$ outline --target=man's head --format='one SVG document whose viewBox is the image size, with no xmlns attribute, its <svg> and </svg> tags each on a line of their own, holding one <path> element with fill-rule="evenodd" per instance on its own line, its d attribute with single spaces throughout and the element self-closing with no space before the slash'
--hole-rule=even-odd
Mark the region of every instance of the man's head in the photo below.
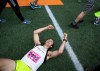
<svg viewBox="0 0 100 71">
<path fill-rule="evenodd" d="M 52 47 L 54 43 L 53 39 L 50 39 L 46 40 L 46 41 L 44 45 L 48 47 L 48 48 L 52 48 Z"/>
</svg>

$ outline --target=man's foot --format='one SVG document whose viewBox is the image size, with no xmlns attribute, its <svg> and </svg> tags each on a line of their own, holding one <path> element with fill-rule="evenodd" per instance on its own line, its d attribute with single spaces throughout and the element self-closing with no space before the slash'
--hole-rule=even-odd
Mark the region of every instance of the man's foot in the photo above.
<svg viewBox="0 0 100 71">
<path fill-rule="evenodd" d="M 0 23 L 5 23 L 7 21 L 4 19 L 0 18 Z"/>
<path fill-rule="evenodd" d="M 76 24 L 72 23 L 71 22 L 70 27 L 71 27 L 75 29 L 79 29 L 79 25 L 78 27 L 77 22 Z"/>
<path fill-rule="evenodd" d="M 30 24 L 32 22 L 26 19 L 21 23 L 24 24 Z"/>
<path fill-rule="evenodd" d="M 32 9 L 38 8 L 42 8 L 41 7 L 40 5 L 34 5 L 34 4 L 30 2 L 30 5 Z"/>
<path fill-rule="evenodd" d="M 94 25 L 99 25 L 99 18 L 95 18 Z"/>
</svg>

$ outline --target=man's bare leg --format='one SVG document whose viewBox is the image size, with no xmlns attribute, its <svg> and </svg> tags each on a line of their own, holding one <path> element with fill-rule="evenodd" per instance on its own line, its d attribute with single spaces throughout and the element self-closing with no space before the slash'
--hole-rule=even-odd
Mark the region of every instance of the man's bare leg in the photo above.
<svg viewBox="0 0 100 71">
<path fill-rule="evenodd" d="M 14 60 L 8 59 L 0 58 L 0 71 L 15 71 L 15 66 L 16 64 Z"/>
<path fill-rule="evenodd" d="M 80 28 L 78 26 L 79 22 L 81 22 L 86 14 L 86 13 L 82 11 L 71 24 L 72 27 L 76 29 Z"/>
<path fill-rule="evenodd" d="M 76 18 L 75 21 L 77 23 L 83 19 L 86 14 L 86 13 L 82 11 Z"/>
</svg>

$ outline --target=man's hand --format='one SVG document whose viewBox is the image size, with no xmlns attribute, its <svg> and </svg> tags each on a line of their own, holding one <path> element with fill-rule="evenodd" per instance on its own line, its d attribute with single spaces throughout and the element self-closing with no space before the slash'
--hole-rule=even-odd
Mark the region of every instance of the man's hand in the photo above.
<svg viewBox="0 0 100 71">
<path fill-rule="evenodd" d="M 47 28 L 49 29 L 53 29 L 55 28 L 51 25 L 48 25 Z"/>
<path fill-rule="evenodd" d="M 67 33 L 64 33 L 64 39 L 67 40 Z"/>
</svg>

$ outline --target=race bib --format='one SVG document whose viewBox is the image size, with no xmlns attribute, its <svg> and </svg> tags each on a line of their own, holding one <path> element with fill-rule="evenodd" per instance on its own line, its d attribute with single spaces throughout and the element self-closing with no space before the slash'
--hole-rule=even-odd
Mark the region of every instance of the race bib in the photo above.
<svg viewBox="0 0 100 71">
<path fill-rule="evenodd" d="M 27 56 L 27 57 L 36 63 L 37 63 L 37 61 L 42 57 L 35 52 L 34 51 L 30 51 Z"/>
</svg>

